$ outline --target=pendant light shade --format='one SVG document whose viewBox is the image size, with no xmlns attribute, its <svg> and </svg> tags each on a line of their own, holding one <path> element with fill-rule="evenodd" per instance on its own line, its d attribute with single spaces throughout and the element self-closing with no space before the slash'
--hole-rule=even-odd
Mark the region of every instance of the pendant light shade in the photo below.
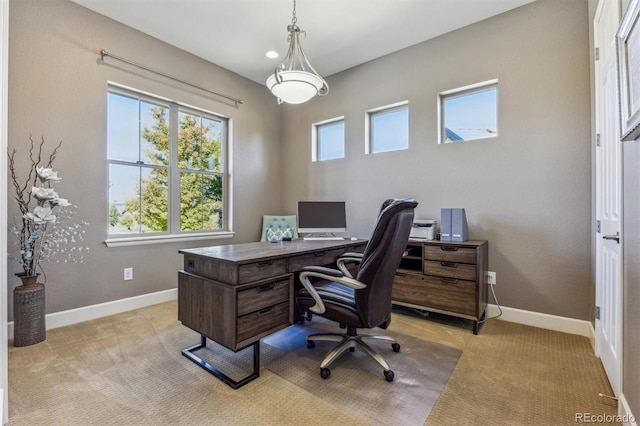
<svg viewBox="0 0 640 426">
<path fill-rule="evenodd" d="M 292 23 L 287 26 L 289 46 L 286 57 L 267 80 L 266 85 L 272 93 L 278 99 L 278 103 L 300 104 L 305 102 L 317 95 L 322 96 L 326 95 L 329 91 L 329 87 L 325 81 L 315 70 L 309 62 L 301 47 L 299 37 L 301 32 L 300 28 L 296 25 L 296 5 L 294 0 L 294 5 Z"/>
</svg>

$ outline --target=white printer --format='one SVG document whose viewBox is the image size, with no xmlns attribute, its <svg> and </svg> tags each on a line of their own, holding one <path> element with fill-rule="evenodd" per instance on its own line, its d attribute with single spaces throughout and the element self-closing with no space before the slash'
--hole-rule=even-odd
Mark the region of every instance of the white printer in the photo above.
<svg viewBox="0 0 640 426">
<path fill-rule="evenodd" d="M 410 233 L 410 238 L 418 239 L 435 240 L 436 231 L 435 233 L 437 221 L 435 220 L 417 220 L 417 219 L 413 221 L 412 227 Z"/>
</svg>

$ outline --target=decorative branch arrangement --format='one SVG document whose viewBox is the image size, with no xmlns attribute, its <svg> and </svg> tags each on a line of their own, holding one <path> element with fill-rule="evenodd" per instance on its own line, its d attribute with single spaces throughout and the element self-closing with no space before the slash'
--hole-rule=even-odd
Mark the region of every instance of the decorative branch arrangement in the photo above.
<svg viewBox="0 0 640 426">
<path fill-rule="evenodd" d="M 15 220 L 9 231 L 18 238 L 19 256 L 9 256 L 20 264 L 24 271 L 20 276 L 34 276 L 42 273 L 46 283 L 46 276 L 40 263 L 44 261 L 81 263 L 85 252 L 89 252 L 89 248 L 74 245 L 83 241 L 86 222 L 70 223 L 76 207 L 70 204 L 67 199 L 60 198 L 51 185 L 60 182 L 61 179 L 51 167 L 62 142 L 55 147 L 47 159 L 43 157 L 44 137 L 37 146 L 30 134 L 29 159 L 31 163 L 27 177 L 23 182 L 16 174 L 16 149 L 8 155 L 10 176 L 14 187 L 18 204 L 22 215 L 19 222 Z"/>
</svg>

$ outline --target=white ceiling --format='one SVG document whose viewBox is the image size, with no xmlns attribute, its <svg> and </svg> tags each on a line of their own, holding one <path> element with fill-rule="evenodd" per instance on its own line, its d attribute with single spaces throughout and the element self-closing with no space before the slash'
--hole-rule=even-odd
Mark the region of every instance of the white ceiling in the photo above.
<svg viewBox="0 0 640 426">
<path fill-rule="evenodd" d="M 280 62 L 288 47 L 286 27 L 292 19 L 293 0 L 71 0 L 74 2 L 262 84 Z M 297 25 L 308 34 L 300 40 L 305 53 L 316 70 L 324 77 L 401 49 L 529 3 L 535 0 L 296 0 Z M 275 50 L 282 56 L 278 59 L 267 59 L 264 53 L 269 50 Z M 117 48 L 110 46 L 99 46 L 118 56 Z"/>
</svg>

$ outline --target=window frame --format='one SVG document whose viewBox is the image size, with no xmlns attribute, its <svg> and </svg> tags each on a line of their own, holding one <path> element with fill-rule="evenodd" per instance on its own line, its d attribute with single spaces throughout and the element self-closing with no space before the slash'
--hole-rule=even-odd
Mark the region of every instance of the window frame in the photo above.
<svg viewBox="0 0 640 426">
<path fill-rule="evenodd" d="M 322 162 L 342 159 L 346 158 L 346 128 L 345 117 L 341 116 L 312 124 L 312 162 Z M 342 141 L 343 155 L 339 157 L 326 158 L 326 159 L 321 158 L 321 143 L 320 130 L 324 127 L 328 127 L 339 123 L 342 123 Z"/>
<path fill-rule="evenodd" d="M 409 105 L 409 100 L 399 102 L 372 109 L 366 111 L 365 118 L 365 154 L 379 154 L 397 151 L 409 150 L 410 146 L 410 139 L 409 135 L 410 123 L 409 112 L 410 114 Z M 406 147 L 397 148 L 379 151 L 374 150 L 375 137 L 373 129 L 373 123 L 375 116 L 402 110 L 406 110 L 407 120 L 407 142 Z"/>
<path fill-rule="evenodd" d="M 169 166 L 161 166 L 136 162 L 111 159 L 109 155 L 108 138 L 106 159 L 107 163 L 108 184 L 110 180 L 110 166 L 114 164 L 147 169 L 160 168 L 168 170 L 168 192 L 167 231 L 128 233 L 110 233 L 109 224 L 107 220 L 107 238 L 104 243 L 109 247 L 151 244 L 180 241 L 188 241 L 217 238 L 224 238 L 233 236 L 231 217 L 231 197 L 229 184 L 230 176 L 230 166 L 229 162 L 231 146 L 230 138 L 231 132 L 231 119 L 220 114 L 172 100 L 153 94 L 121 86 L 110 82 L 107 89 L 107 95 L 112 94 L 131 98 L 139 102 L 144 102 L 167 107 L 169 112 L 167 120 L 170 124 L 169 141 Z M 181 230 L 180 203 L 181 185 L 180 176 L 184 172 L 221 176 L 222 182 L 222 221 L 223 225 L 220 230 Z M 179 113 L 185 113 L 198 117 L 218 121 L 222 124 L 220 163 L 220 172 L 179 168 L 178 161 L 178 139 L 180 130 Z M 109 205 L 109 191 L 107 187 L 107 200 Z"/>
<path fill-rule="evenodd" d="M 493 79 L 449 90 L 438 93 L 437 115 L 438 123 L 438 144 L 447 144 L 461 142 L 474 141 L 488 139 L 497 137 L 499 133 L 499 102 L 498 79 Z M 445 113 L 444 102 L 448 99 L 466 96 L 486 91 L 491 88 L 495 88 L 496 94 L 495 110 L 496 122 L 496 126 L 495 133 L 486 136 L 469 139 L 464 139 L 460 141 L 445 141 L 446 134 L 445 121 Z"/>
</svg>

